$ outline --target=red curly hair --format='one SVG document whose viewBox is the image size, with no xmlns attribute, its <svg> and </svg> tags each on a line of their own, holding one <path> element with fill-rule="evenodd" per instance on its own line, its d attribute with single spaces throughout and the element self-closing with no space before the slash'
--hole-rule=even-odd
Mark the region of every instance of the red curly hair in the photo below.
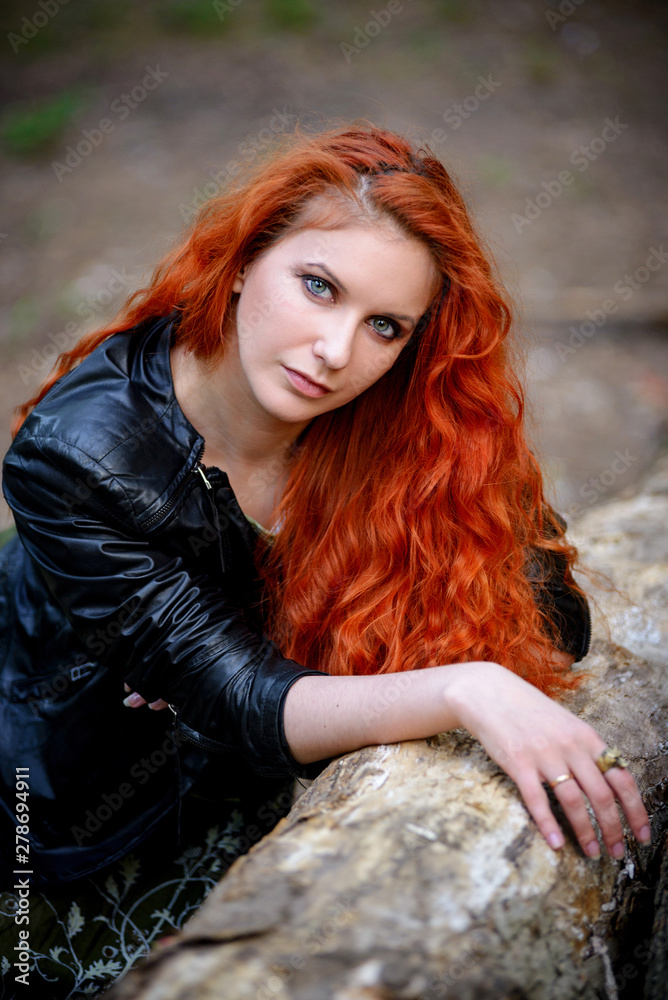
<svg viewBox="0 0 668 1000">
<path fill-rule="evenodd" d="M 236 273 L 298 225 L 340 225 L 341 209 L 372 224 L 389 223 L 428 246 L 442 279 L 441 290 L 392 368 L 350 403 L 315 418 L 298 440 L 286 489 L 275 513 L 282 526 L 272 545 L 259 544 L 258 567 L 265 584 L 263 604 L 267 633 L 287 657 L 333 674 L 376 674 L 473 659 L 499 661 L 548 694 L 576 686 L 581 679 L 551 657 L 559 636 L 537 602 L 526 572 L 528 549 L 555 554 L 565 568 L 565 581 L 581 593 L 570 574 L 578 552 L 565 541 L 563 525 L 545 499 L 541 472 L 525 437 L 523 391 L 512 366 L 506 342 L 513 318 L 461 196 L 445 168 L 431 152 L 364 120 L 308 136 L 299 125 L 248 173 L 201 209 L 184 241 L 158 267 L 149 285 L 133 294 L 110 326 L 83 337 L 72 350 L 62 353 L 37 395 L 17 409 L 12 434 L 55 382 L 112 334 L 156 317 L 178 313 L 177 341 L 214 366 L 225 353 L 225 330 L 237 303 L 232 288 Z"/>
</svg>

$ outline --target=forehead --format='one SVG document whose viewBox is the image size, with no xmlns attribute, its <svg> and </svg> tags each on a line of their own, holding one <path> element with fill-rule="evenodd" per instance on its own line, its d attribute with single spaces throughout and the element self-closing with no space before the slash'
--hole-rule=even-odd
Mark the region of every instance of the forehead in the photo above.
<svg viewBox="0 0 668 1000">
<path fill-rule="evenodd" d="M 330 279 L 335 279 L 344 294 L 370 296 L 375 300 L 373 304 L 400 312 L 409 311 L 421 314 L 439 289 L 441 278 L 434 259 L 427 245 L 416 237 L 406 236 L 395 227 L 382 224 L 360 224 L 351 222 L 337 228 L 323 229 L 307 227 L 292 231 L 274 245 L 275 261 L 279 267 L 298 262 L 300 266 L 318 268 Z"/>
<path fill-rule="evenodd" d="M 326 263 L 334 259 L 350 273 L 363 263 L 366 272 L 372 270 L 376 262 L 379 268 L 391 268 L 400 272 L 408 266 L 411 272 L 419 271 L 435 293 L 441 279 L 435 260 L 426 243 L 417 237 L 407 234 L 389 220 L 380 222 L 367 219 L 363 222 L 356 220 L 343 220 L 339 225 L 322 227 L 315 225 L 302 226 L 289 230 L 264 253 L 274 251 L 279 255 L 306 254 L 312 262 L 322 259 Z"/>
<path fill-rule="evenodd" d="M 406 236 L 393 227 L 382 224 L 372 224 L 360 225 L 354 221 L 335 228 L 304 227 L 286 234 L 275 246 L 283 248 L 287 252 L 309 253 L 311 259 L 317 259 L 318 254 L 339 259 L 348 268 L 354 259 L 363 259 L 366 266 L 372 264 L 378 255 L 382 255 L 387 263 L 387 257 L 403 258 L 410 257 L 419 258 L 422 266 L 433 265 L 433 259 L 426 245 L 416 238 Z"/>
</svg>

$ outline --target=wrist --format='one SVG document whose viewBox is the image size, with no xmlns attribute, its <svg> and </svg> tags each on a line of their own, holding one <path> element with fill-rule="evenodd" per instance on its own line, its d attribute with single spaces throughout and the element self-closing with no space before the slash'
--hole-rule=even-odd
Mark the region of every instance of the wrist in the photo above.
<svg viewBox="0 0 668 1000">
<path fill-rule="evenodd" d="M 482 693 L 498 672 L 506 669 L 500 664 L 493 661 L 468 661 L 449 665 L 445 669 L 445 686 L 443 690 L 443 697 L 450 713 L 455 721 L 453 728 L 463 728 L 473 733 L 475 729 L 474 719 L 476 706 L 480 703 Z"/>
</svg>

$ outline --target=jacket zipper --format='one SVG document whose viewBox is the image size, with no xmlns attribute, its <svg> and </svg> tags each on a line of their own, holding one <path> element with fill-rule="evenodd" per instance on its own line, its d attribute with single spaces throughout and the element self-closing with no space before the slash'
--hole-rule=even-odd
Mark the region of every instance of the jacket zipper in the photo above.
<svg viewBox="0 0 668 1000">
<path fill-rule="evenodd" d="M 183 723 L 179 723 L 181 730 L 179 734 L 180 738 L 197 746 L 220 752 L 220 748 L 211 740 L 201 734 L 197 734 L 197 739 L 189 736 L 182 731 Z M 195 466 L 184 482 L 182 486 L 193 476 L 200 474 L 207 491 L 211 491 L 213 487 L 206 475 L 205 468 L 201 460 L 204 449 L 202 449 Z M 220 535 L 220 527 L 217 509 L 212 497 L 210 497 L 215 522 L 217 530 L 221 566 L 224 573 L 225 564 Z M 179 719 L 177 708 L 173 704 L 167 703 L 174 716 L 174 732 Z M 151 519 L 159 515 L 160 510 Z M 176 494 L 171 500 L 175 500 Z"/>
<path fill-rule="evenodd" d="M 212 488 L 210 483 L 203 472 L 204 467 L 201 462 L 201 457 L 204 451 L 204 446 L 200 452 L 195 466 L 184 479 L 172 495 L 159 510 L 154 513 L 144 524 L 145 529 L 149 528 L 153 523 L 164 518 L 169 511 L 175 506 L 183 491 L 192 478 L 199 472 L 204 480 L 208 489 Z"/>
<path fill-rule="evenodd" d="M 196 470 L 201 476 L 207 489 L 210 490 L 212 489 L 211 483 L 206 476 L 205 471 L 205 466 L 198 460 L 196 466 Z"/>
<path fill-rule="evenodd" d="M 185 724 L 179 722 L 176 709 L 170 703 L 169 707 L 174 714 L 173 727 L 172 731 L 173 735 L 177 735 L 180 741 L 191 743 L 200 749 L 204 749 L 214 753 L 222 753 L 228 755 L 232 754 L 237 756 L 242 755 L 242 751 L 238 748 L 221 745 L 201 734 L 196 734 L 198 738 L 193 738 L 183 731 Z M 265 768 L 259 768 L 257 767 L 253 770 L 260 776 L 275 777 L 275 771 L 271 767 Z M 177 761 L 178 759 L 178 747 L 177 749 Z"/>
<path fill-rule="evenodd" d="M 199 747 L 207 749 L 214 752 L 228 752 L 228 748 L 220 745 L 215 741 L 199 733 L 196 734 L 197 738 L 192 737 L 184 731 L 185 724 L 180 722 L 177 710 L 170 702 L 168 706 L 175 718 L 173 732 L 177 734 L 180 739 Z"/>
</svg>

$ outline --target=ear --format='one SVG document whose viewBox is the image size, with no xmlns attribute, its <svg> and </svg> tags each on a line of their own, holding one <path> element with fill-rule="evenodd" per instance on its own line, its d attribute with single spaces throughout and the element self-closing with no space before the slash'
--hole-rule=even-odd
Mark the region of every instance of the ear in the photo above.
<svg viewBox="0 0 668 1000">
<path fill-rule="evenodd" d="M 236 278 L 235 278 L 232 291 L 236 293 L 240 293 L 243 287 L 244 282 L 245 278 L 245 268 L 242 268 L 237 274 Z"/>
</svg>

